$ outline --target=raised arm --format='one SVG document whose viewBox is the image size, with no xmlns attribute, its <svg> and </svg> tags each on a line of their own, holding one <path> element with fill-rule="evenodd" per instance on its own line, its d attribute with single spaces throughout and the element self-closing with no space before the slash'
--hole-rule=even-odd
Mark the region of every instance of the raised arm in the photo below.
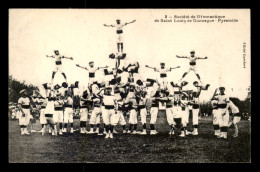
<svg viewBox="0 0 260 172">
<path fill-rule="evenodd" d="M 76 66 L 86 70 L 88 70 L 88 68 L 86 67 L 81 66 L 78 64 L 76 64 Z"/>
<path fill-rule="evenodd" d="M 124 26 L 128 24 L 134 23 L 136 20 L 134 20 L 130 22 L 126 22 Z"/>
<path fill-rule="evenodd" d="M 110 66 L 106 66 L 104 67 L 100 67 L 96 68 L 99 70 L 100 69 L 105 69 L 109 67 Z"/>
<path fill-rule="evenodd" d="M 115 25 L 110 24 L 112 25 L 110 25 L 104 24 L 105 27 L 115 27 Z"/>
<path fill-rule="evenodd" d="M 173 69 L 176 69 L 181 67 L 179 66 L 175 67 L 170 67 L 170 69 L 166 71 L 169 72 Z"/>
<path fill-rule="evenodd" d="M 68 59 L 73 60 L 73 57 L 68 57 L 62 56 L 62 58 L 64 58 Z"/>
<path fill-rule="evenodd" d="M 205 58 L 199 57 L 196 58 L 199 59 L 207 59 L 209 57 L 203 57 Z"/>
<path fill-rule="evenodd" d="M 215 89 L 215 91 L 211 99 L 210 100 L 212 101 L 216 95 L 216 93 L 218 89 Z"/>
<path fill-rule="evenodd" d="M 46 57 L 52 58 L 56 58 L 53 56 L 46 55 Z"/>
<path fill-rule="evenodd" d="M 147 65 L 144 66 L 151 69 L 154 69 L 157 73 L 158 71 L 155 67 L 151 67 Z"/>
<path fill-rule="evenodd" d="M 187 56 L 180 56 L 176 55 L 177 58 L 187 58 Z"/>
</svg>

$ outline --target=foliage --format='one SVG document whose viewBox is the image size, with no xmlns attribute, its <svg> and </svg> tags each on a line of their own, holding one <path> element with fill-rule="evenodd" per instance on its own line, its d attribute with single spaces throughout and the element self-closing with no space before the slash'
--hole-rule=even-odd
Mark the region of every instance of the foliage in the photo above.
<svg viewBox="0 0 260 172">
<path fill-rule="evenodd" d="M 26 84 L 25 81 L 22 82 L 15 79 L 11 76 L 9 76 L 8 81 L 8 94 L 9 102 L 12 102 L 17 103 L 20 96 L 19 92 L 24 89 L 26 89 L 27 90 L 29 95 L 32 95 L 33 94 L 33 90 L 38 89 L 37 87 L 32 85 L 33 84 Z"/>
</svg>

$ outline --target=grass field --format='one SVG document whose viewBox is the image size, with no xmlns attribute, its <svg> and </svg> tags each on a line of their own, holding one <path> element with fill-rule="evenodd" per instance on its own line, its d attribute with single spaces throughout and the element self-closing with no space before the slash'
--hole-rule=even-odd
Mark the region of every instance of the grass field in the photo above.
<svg viewBox="0 0 260 172">
<path fill-rule="evenodd" d="M 47 133 L 43 136 L 39 133 L 31 133 L 31 135 L 20 135 L 20 131 L 17 120 L 9 120 L 9 163 L 23 163 L 27 162 L 34 163 L 85 163 L 89 162 L 100 163 L 161 163 L 202 163 L 221 162 L 225 163 L 234 162 L 250 162 L 251 149 L 250 136 L 251 128 L 250 121 L 242 120 L 239 124 L 239 137 L 235 138 L 231 137 L 234 131 L 233 127 L 229 129 L 227 140 L 219 139 L 213 136 L 214 132 L 211 117 L 200 118 L 199 132 L 199 136 L 187 136 L 183 138 L 176 136 L 181 133 L 178 130 L 175 135 L 170 138 L 168 133 L 170 128 L 162 118 L 157 121 L 161 124 L 156 126 L 159 135 L 138 135 L 122 134 L 122 127 L 115 127 L 119 134 L 114 134 L 114 139 L 105 140 L 103 136 L 80 134 L 78 130 L 73 134 L 67 133 L 61 136 L 53 136 Z M 74 128 L 79 128 L 79 120 L 75 118 Z M 40 130 L 41 128 L 38 120 L 33 129 Z M 149 124 L 147 127 L 149 133 Z M 142 125 L 139 122 L 139 127 Z"/>
</svg>

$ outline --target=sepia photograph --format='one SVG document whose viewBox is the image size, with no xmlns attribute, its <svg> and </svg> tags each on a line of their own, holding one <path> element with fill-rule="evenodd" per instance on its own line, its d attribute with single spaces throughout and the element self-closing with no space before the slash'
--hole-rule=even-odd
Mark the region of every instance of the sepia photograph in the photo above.
<svg viewBox="0 0 260 172">
<path fill-rule="evenodd" d="M 8 19 L 8 157 L 9 163 L 251 163 L 251 9 L 72 9 L 20 9 L 10 8 Z"/>
</svg>

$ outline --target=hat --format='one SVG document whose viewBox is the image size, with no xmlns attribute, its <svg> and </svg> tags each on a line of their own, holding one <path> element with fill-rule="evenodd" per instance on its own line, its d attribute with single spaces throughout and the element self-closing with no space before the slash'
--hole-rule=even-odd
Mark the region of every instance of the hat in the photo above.
<svg viewBox="0 0 260 172">
<path fill-rule="evenodd" d="M 75 87 L 78 88 L 79 81 L 76 81 L 75 83 Z"/>
<path fill-rule="evenodd" d="M 54 50 L 54 52 L 58 52 L 60 50 Z"/>
<path fill-rule="evenodd" d="M 195 54 L 195 51 L 193 50 L 189 52 L 191 53 L 189 54 Z"/>
<path fill-rule="evenodd" d="M 165 65 L 165 63 L 163 62 L 161 62 L 160 65 Z"/>
<path fill-rule="evenodd" d="M 121 59 L 124 59 L 126 57 L 126 53 L 123 53 L 121 57 Z"/>
<path fill-rule="evenodd" d="M 219 90 L 225 90 L 225 87 L 221 86 L 220 88 L 219 86 Z"/>
<path fill-rule="evenodd" d="M 24 89 L 20 91 L 20 95 L 21 94 L 25 92 L 27 92 L 26 89 Z"/>
<path fill-rule="evenodd" d="M 62 85 L 62 87 L 67 88 L 68 86 L 69 85 L 65 82 L 63 82 Z"/>
<path fill-rule="evenodd" d="M 115 58 L 115 54 L 113 53 L 109 55 L 109 58 L 114 59 Z"/>
<path fill-rule="evenodd" d="M 94 63 L 94 61 L 90 61 L 89 64 Z"/>
<path fill-rule="evenodd" d="M 112 87 L 110 86 L 106 86 L 105 89 L 112 89 Z"/>
<path fill-rule="evenodd" d="M 189 83 L 187 81 L 183 81 L 181 84 L 181 86 L 185 86 Z M 195 82 L 196 82 L 196 81 L 195 80 Z"/>
<path fill-rule="evenodd" d="M 44 89 L 48 89 L 48 87 L 47 83 L 43 83 L 45 84 L 41 84 L 43 85 Z"/>
<path fill-rule="evenodd" d="M 138 80 L 136 81 L 137 85 L 142 86 L 143 84 L 144 83 L 140 80 Z"/>
<path fill-rule="evenodd" d="M 57 83 L 54 87 L 55 90 L 59 90 L 57 89 L 61 88 Z"/>
<path fill-rule="evenodd" d="M 116 79 L 111 79 L 113 80 L 109 81 L 110 86 L 111 85 L 115 85 L 116 83 Z"/>
<path fill-rule="evenodd" d="M 120 91 L 119 87 L 115 87 L 114 89 L 114 93 L 120 93 Z"/>
<path fill-rule="evenodd" d="M 198 81 L 194 81 L 193 83 L 194 87 L 197 83 L 198 85 Z"/>
</svg>

